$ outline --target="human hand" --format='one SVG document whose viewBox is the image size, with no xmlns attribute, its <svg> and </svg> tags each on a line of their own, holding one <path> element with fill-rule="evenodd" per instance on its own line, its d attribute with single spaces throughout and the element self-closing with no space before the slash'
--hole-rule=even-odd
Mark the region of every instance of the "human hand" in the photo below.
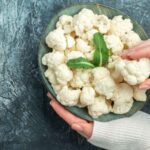
<svg viewBox="0 0 150 150">
<path fill-rule="evenodd" d="M 134 59 L 146 58 L 150 58 L 150 40 L 148 40 L 143 42 L 142 42 L 133 48 L 131 48 L 127 50 L 122 53 L 122 58 L 127 59 L 133 60 Z M 139 87 L 140 89 L 144 89 L 146 90 L 150 88 L 150 79 L 146 79 L 143 83 L 141 83 Z"/>
<path fill-rule="evenodd" d="M 72 129 L 79 133 L 81 135 L 88 139 L 91 137 L 93 129 L 93 122 L 89 122 L 74 115 L 69 112 L 55 100 L 53 96 L 49 93 L 47 95 L 51 100 L 50 104 L 54 110 L 64 121 L 70 125 Z"/>
</svg>

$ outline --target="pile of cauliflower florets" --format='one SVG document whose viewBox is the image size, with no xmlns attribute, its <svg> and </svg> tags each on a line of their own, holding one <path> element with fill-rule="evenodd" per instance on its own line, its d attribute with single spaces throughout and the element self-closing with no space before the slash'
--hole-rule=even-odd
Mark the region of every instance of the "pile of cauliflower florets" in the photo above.
<svg viewBox="0 0 150 150">
<path fill-rule="evenodd" d="M 66 15 L 62 15 L 56 25 L 56 29 L 52 31 L 47 35 L 46 39 L 46 43 L 48 47 L 54 50 L 44 55 L 42 59 L 42 63 L 48 67 L 45 72 L 45 76 L 49 81 L 54 89 L 57 95 L 57 100 L 62 104 L 66 106 L 70 106 L 87 107 L 89 115 L 95 118 L 103 114 L 107 114 L 110 112 L 117 114 L 123 114 L 128 112 L 131 108 L 133 104 L 134 100 L 141 101 L 146 101 L 146 97 L 145 90 L 139 90 L 138 85 L 150 76 L 150 60 L 145 58 L 138 60 L 125 60 L 120 57 L 120 55 L 123 51 L 125 49 L 131 48 L 141 42 L 139 35 L 133 31 L 133 25 L 130 19 L 125 19 L 121 16 L 116 16 L 112 19 L 109 19 L 107 16 L 94 14 L 92 10 L 84 8 L 77 14 L 73 16 Z M 108 64 L 102 67 L 101 66 L 90 69 L 70 69 L 66 64 L 69 59 L 84 57 L 89 60 L 92 60 L 94 50 L 95 50 L 92 39 L 93 39 L 93 35 L 97 32 L 104 34 L 104 39 L 108 49 L 111 50 L 111 55 Z"/>
</svg>

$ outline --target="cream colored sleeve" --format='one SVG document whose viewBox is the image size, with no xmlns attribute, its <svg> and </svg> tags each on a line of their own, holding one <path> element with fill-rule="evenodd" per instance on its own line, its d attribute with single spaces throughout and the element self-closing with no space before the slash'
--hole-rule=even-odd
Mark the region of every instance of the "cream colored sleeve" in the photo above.
<svg viewBox="0 0 150 150">
<path fill-rule="evenodd" d="M 118 119 L 118 120 L 107 122 L 99 122 L 95 121 L 94 124 L 93 132 L 91 138 L 87 140 L 92 144 L 96 146 L 110 150 L 150 150 L 150 115 L 147 114 L 143 112 L 137 112 L 136 114 L 129 118 Z"/>
</svg>

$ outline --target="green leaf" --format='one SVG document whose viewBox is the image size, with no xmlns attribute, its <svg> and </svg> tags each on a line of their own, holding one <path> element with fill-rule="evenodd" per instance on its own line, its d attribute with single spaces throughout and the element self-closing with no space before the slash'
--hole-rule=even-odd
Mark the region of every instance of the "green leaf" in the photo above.
<svg viewBox="0 0 150 150">
<path fill-rule="evenodd" d="M 78 58 L 74 59 L 72 59 L 68 60 L 67 65 L 69 67 L 72 69 L 78 69 L 76 68 L 80 69 L 78 68 L 88 69 L 96 67 L 95 66 L 85 58 L 81 57 Z"/>
<path fill-rule="evenodd" d="M 109 51 L 107 47 L 102 34 L 98 32 L 94 34 L 93 38 L 93 42 L 95 45 L 96 50 L 95 51 L 93 57 L 93 64 L 96 66 L 101 66 L 107 63 L 108 63 L 109 53 Z"/>
</svg>

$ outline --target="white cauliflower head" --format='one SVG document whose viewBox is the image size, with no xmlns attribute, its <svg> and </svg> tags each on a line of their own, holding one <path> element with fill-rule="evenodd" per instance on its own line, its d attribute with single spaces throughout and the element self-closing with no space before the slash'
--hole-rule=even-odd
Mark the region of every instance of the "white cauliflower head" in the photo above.
<svg viewBox="0 0 150 150">
<path fill-rule="evenodd" d="M 57 28 L 62 28 L 64 31 L 64 33 L 70 33 L 74 30 L 73 25 L 73 17 L 71 16 L 66 15 L 62 15 L 59 19 L 59 20 L 56 25 Z"/>
<path fill-rule="evenodd" d="M 97 93 L 101 95 L 105 95 L 107 99 L 110 99 L 113 95 L 114 89 L 115 91 L 116 86 L 114 81 L 110 75 L 110 73 L 108 69 L 103 67 L 96 67 L 98 68 L 94 68 L 92 71 L 94 79 L 93 82 L 94 87 Z"/>
<path fill-rule="evenodd" d="M 67 56 L 67 60 L 72 59 L 78 58 L 81 57 L 85 57 L 83 53 L 79 51 L 72 51 L 68 53 Z"/>
<path fill-rule="evenodd" d="M 122 51 L 124 47 L 123 44 L 118 36 L 114 35 L 105 35 L 104 38 L 105 41 L 108 49 L 110 49 L 114 55 L 118 55 L 121 54 Z"/>
<path fill-rule="evenodd" d="M 135 86 L 134 89 L 134 95 L 133 96 L 136 101 L 146 101 L 147 97 L 146 92 L 146 90 L 142 90 L 137 87 L 139 86 Z"/>
<path fill-rule="evenodd" d="M 113 34 L 114 34 L 120 37 L 124 35 L 126 33 L 132 30 L 133 29 L 133 25 L 130 19 L 122 19 L 124 18 L 120 15 L 121 16 L 115 16 L 111 21 L 110 33 Z"/>
<path fill-rule="evenodd" d="M 94 78 L 94 82 L 98 82 L 97 81 L 102 79 L 105 78 L 105 77 L 110 75 L 110 73 L 108 69 L 103 67 L 97 67 L 93 69 L 92 68 L 92 73 Z"/>
<path fill-rule="evenodd" d="M 50 32 L 47 36 L 45 40 L 46 40 L 46 44 L 47 44 L 49 48 L 52 48 L 59 51 L 64 51 L 66 48 L 66 39 L 64 35 L 64 31 L 60 28 L 59 28 L 57 29 L 56 29 Z"/>
<path fill-rule="evenodd" d="M 75 46 L 75 40 L 72 36 L 68 35 L 66 35 L 66 38 L 67 48 L 73 48 L 71 47 Z"/>
<path fill-rule="evenodd" d="M 96 22 L 95 26 L 98 28 L 99 32 L 105 34 L 103 33 L 107 33 L 110 29 L 110 21 L 107 16 L 103 15 L 97 15 L 96 18 Z"/>
<path fill-rule="evenodd" d="M 48 53 L 43 56 L 42 59 L 42 63 L 43 65 L 47 65 L 48 67 L 53 69 L 54 68 L 55 68 L 59 65 L 65 62 L 65 57 L 64 52 L 57 51 L 53 51 L 53 52 Z"/>
<path fill-rule="evenodd" d="M 90 70 L 83 70 L 79 69 L 81 70 L 76 70 L 74 74 L 73 78 L 70 83 L 70 85 L 74 88 L 81 88 L 85 86 L 89 86 L 90 84 L 91 73 Z"/>
<path fill-rule="evenodd" d="M 73 21 L 74 26 L 76 34 L 79 36 L 81 36 L 84 32 L 89 30 L 92 29 L 93 26 L 95 22 L 95 16 L 92 10 L 84 8 L 84 9 L 81 10 L 78 14 L 74 16 Z"/>
<path fill-rule="evenodd" d="M 113 97 L 115 89 L 116 89 L 116 85 L 114 81 L 111 76 L 107 76 L 102 79 L 95 81 L 94 81 L 93 85 L 94 83 L 94 87 L 96 91 L 98 94 L 106 96 L 107 99 L 109 99 Z"/>
<path fill-rule="evenodd" d="M 86 33 L 86 34 L 88 41 L 92 41 L 93 39 L 94 34 L 98 32 L 98 30 L 96 29 L 92 29 L 87 32 Z"/>
<path fill-rule="evenodd" d="M 62 64 L 58 66 L 57 66 L 55 70 L 56 80 L 57 78 L 58 83 L 62 85 L 66 85 L 68 81 L 69 82 L 73 77 L 73 74 L 71 70 L 70 70 L 66 64 Z"/>
<path fill-rule="evenodd" d="M 146 58 L 143 58 L 138 61 L 139 60 L 134 60 L 132 61 L 119 59 L 115 65 L 116 70 L 120 72 L 126 82 L 131 85 L 136 85 L 142 82 L 149 77 L 150 73 L 150 60 Z"/>
<path fill-rule="evenodd" d="M 113 69 L 110 74 L 111 74 L 111 77 L 116 81 L 114 82 L 119 83 L 123 81 L 123 78 L 120 72 L 119 72 L 115 69 Z"/>
<path fill-rule="evenodd" d="M 84 53 L 87 59 L 91 61 L 93 60 L 94 50 L 91 51 L 86 53 Z"/>
<path fill-rule="evenodd" d="M 89 45 L 87 41 L 81 40 L 83 39 L 78 38 L 77 40 L 76 38 L 76 48 L 78 51 L 85 52 L 90 52 L 92 50 L 92 46 Z"/>
<path fill-rule="evenodd" d="M 56 84 L 57 82 L 56 77 L 54 73 L 54 70 L 53 70 L 49 68 L 45 71 L 45 73 L 44 74 L 47 79 L 48 77 L 49 82 L 53 84 Z"/>
<path fill-rule="evenodd" d="M 52 84 L 52 86 L 55 92 L 57 93 L 62 89 L 62 85 L 58 84 Z"/>
<path fill-rule="evenodd" d="M 73 106 L 77 105 L 78 101 L 79 101 L 79 97 L 81 92 L 82 91 L 78 89 L 76 90 L 69 88 L 67 87 L 69 86 L 65 86 L 58 92 L 57 96 L 57 100 L 62 104 L 66 106 Z"/>
<path fill-rule="evenodd" d="M 113 109 L 112 109 L 114 113 L 118 114 L 122 114 L 126 113 L 131 109 L 133 102 L 133 91 L 132 87 L 125 83 L 122 83 L 118 84 L 118 85 L 114 93 L 114 95 L 112 99 L 114 102 Z"/>
<path fill-rule="evenodd" d="M 108 114 L 110 111 L 110 105 L 107 104 L 105 97 L 101 96 L 97 97 L 95 97 L 94 102 L 93 104 L 88 106 L 88 111 L 90 115 L 94 118 L 96 118 L 102 115 L 103 114 Z"/>
<path fill-rule="evenodd" d="M 83 87 L 82 91 L 81 92 L 80 99 L 80 103 L 83 105 L 90 105 L 94 103 L 95 94 L 95 90 L 91 87 Z"/>
<path fill-rule="evenodd" d="M 139 35 L 133 31 L 129 31 L 128 33 L 124 34 L 121 38 L 122 42 L 129 48 L 131 48 L 135 46 L 141 42 L 142 41 Z"/>
<path fill-rule="evenodd" d="M 112 112 L 116 114 L 124 114 L 130 111 L 131 108 L 133 104 L 133 99 L 129 99 L 131 100 L 121 105 L 115 104 L 113 106 Z"/>
</svg>

